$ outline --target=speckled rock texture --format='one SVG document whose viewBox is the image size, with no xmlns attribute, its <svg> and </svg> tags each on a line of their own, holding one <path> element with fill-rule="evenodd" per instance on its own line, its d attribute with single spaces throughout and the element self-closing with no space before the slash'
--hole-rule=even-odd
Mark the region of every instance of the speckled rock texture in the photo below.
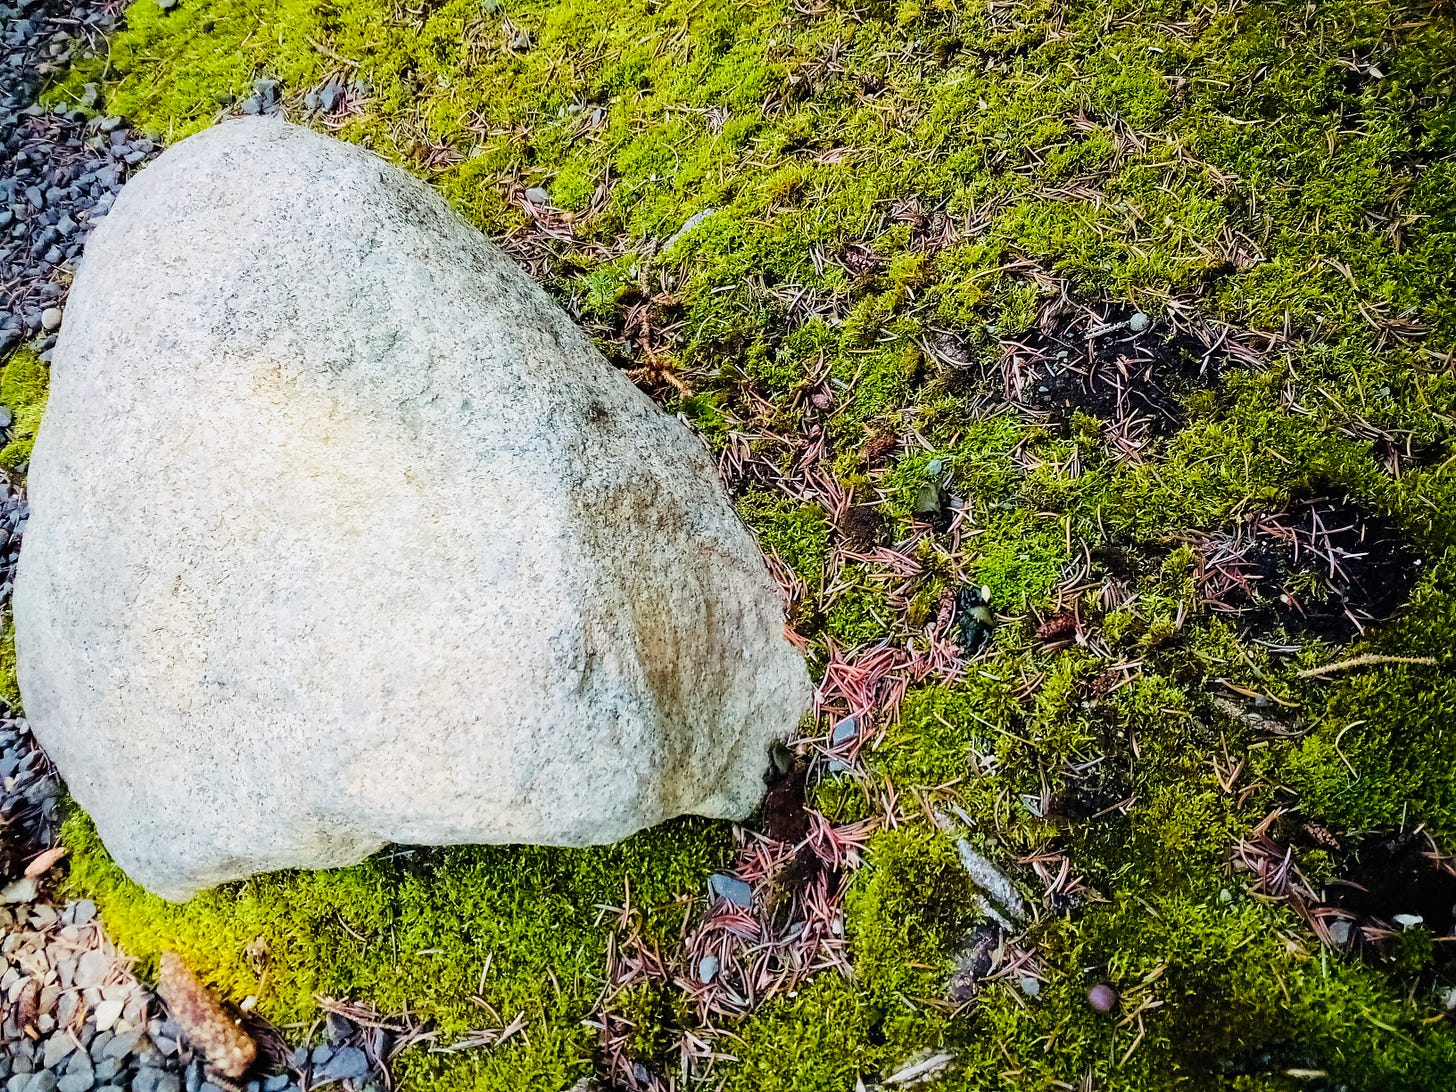
<svg viewBox="0 0 1456 1092">
<path fill-rule="evenodd" d="M 171 900 L 262 870 L 355 863 L 387 842 L 604 844 L 681 813 L 742 818 L 758 803 L 771 740 L 787 734 L 811 700 L 806 666 L 784 637 L 781 601 L 752 538 L 732 511 L 701 442 L 634 388 L 529 278 L 422 184 L 361 150 L 271 118 L 231 120 L 174 146 L 130 182 L 88 245 L 54 358 L 50 402 L 29 469 L 31 515 L 15 595 L 18 670 L 29 723 L 117 860 L 137 881 Z"/>
</svg>

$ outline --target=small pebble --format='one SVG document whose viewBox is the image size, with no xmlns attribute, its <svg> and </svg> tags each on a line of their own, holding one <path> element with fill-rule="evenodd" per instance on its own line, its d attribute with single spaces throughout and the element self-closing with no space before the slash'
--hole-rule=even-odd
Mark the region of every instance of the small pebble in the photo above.
<svg viewBox="0 0 1456 1092">
<path fill-rule="evenodd" d="M 1133 314 L 1128 321 L 1128 329 L 1135 334 L 1139 334 L 1145 332 L 1151 327 L 1152 323 L 1151 317 L 1145 313 L 1140 311 Z"/>
<path fill-rule="evenodd" d="M 547 206 L 550 202 L 550 195 L 546 189 L 539 187 L 531 187 L 525 191 L 525 196 L 528 201 L 537 206 Z"/>
<path fill-rule="evenodd" d="M 746 882 L 723 873 L 714 873 L 709 878 L 709 887 L 711 896 L 716 899 L 724 899 L 745 910 L 752 905 L 752 889 Z"/>
<path fill-rule="evenodd" d="M 23 877 L 0 891 L 0 904 L 28 903 L 34 901 L 38 893 L 36 879 L 28 877 Z"/>
<path fill-rule="evenodd" d="M 54 1070 L 76 1047 L 76 1042 L 69 1034 L 61 1033 L 53 1035 L 45 1041 L 43 1067 L 47 1070 Z"/>
<path fill-rule="evenodd" d="M 1110 1013 L 1115 1007 L 1119 998 L 1116 991 L 1107 984 L 1097 984 L 1090 988 L 1087 995 L 1089 1003 L 1094 1010 L 1103 1013 Z"/>
<path fill-rule="evenodd" d="M 143 1067 L 138 1069 L 131 1083 L 131 1092 L 180 1092 L 181 1082 L 176 1074 L 152 1067 Z"/>
<path fill-rule="evenodd" d="M 338 1045 L 343 1043 L 351 1037 L 353 1029 L 349 1021 L 340 1014 L 331 1012 L 326 1015 L 326 1033 L 328 1040 L 331 1044 Z"/>
<path fill-rule="evenodd" d="M 113 1027 L 122 1014 L 124 1003 L 121 999 L 109 999 L 101 1002 L 94 1010 L 93 1017 L 97 1030 L 107 1030 Z"/>
<path fill-rule="evenodd" d="M 123 1067 L 122 1059 L 112 1058 L 103 1058 L 95 1063 L 94 1072 L 95 1079 L 99 1082 L 109 1081 L 119 1073 Z"/>
<path fill-rule="evenodd" d="M 112 959 L 104 952 L 98 949 L 90 949 L 82 954 L 77 961 L 74 981 L 76 986 L 84 989 L 99 987 L 109 974 L 112 968 Z"/>
<path fill-rule="evenodd" d="M 336 1051 L 322 1070 L 315 1072 L 315 1078 L 325 1080 L 357 1080 L 367 1076 L 369 1069 L 368 1057 L 358 1047 L 346 1046 Z"/>
<path fill-rule="evenodd" d="M 105 1056 L 119 1058 L 135 1052 L 141 1032 L 137 1030 L 114 1037 L 105 1047 Z M 93 1058 L 96 1053 L 93 1046 Z"/>
</svg>

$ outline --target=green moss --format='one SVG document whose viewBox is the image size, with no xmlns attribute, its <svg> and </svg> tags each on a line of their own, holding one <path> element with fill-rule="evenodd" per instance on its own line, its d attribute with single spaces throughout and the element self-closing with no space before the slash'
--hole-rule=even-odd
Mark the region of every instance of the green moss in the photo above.
<svg viewBox="0 0 1456 1092">
<path fill-rule="evenodd" d="M 951 1048 L 959 1060 L 939 1088 L 1291 1089 L 1301 1068 L 1348 1089 L 1444 1088 L 1456 1079 L 1453 1036 L 1434 989 L 1453 984 L 1414 933 L 1388 967 L 1323 950 L 1287 907 L 1250 897 L 1229 853 L 1275 809 L 1339 832 L 1423 826 L 1449 851 L 1456 829 L 1451 649 L 1456 631 L 1456 380 L 1446 351 L 1456 338 L 1456 42 L 1444 14 L 1410 0 L 1282 1 L 1217 9 L 1183 0 L 795 5 L 787 0 L 511 0 L 502 6 L 447 0 L 413 9 L 371 0 L 193 0 L 170 11 L 136 0 L 106 59 L 67 75 L 52 97 L 99 80 L 106 107 L 171 140 L 204 126 L 257 75 L 280 77 L 288 104 L 339 68 L 370 85 L 370 97 L 338 132 L 420 172 L 483 230 L 531 244 L 547 286 L 622 363 L 628 312 L 646 300 L 687 392 L 671 403 L 714 444 L 758 460 L 738 504 L 745 521 L 806 587 L 797 622 L 812 651 L 923 641 L 947 591 L 984 583 L 999 619 L 988 647 L 954 677 L 918 681 L 857 772 L 818 783 L 813 799 L 844 822 L 900 808 L 855 878 L 845 921 L 854 976 L 819 975 L 738 1023 L 708 1087 L 816 1092 L 873 1083 L 922 1049 Z M 79 818 L 71 819 L 75 890 L 97 892 L 112 930 L 146 959 L 166 943 L 185 947 L 234 995 L 262 990 L 265 1013 L 303 1020 L 318 989 L 416 1009 L 459 1031 L 484 1019 L 466 1000 L 486 953 L 495 959 L 486 997 L 504 1019 L 526 1010 L 529 1034 L 494 1052 L 410 1056 L 403 1071 L 420 1089 L 563 1087 L 591 1068 L 591 1035 L 577 1024 L 599 983 L 606 933 L 587 908 L 631 890 L 666 943 L 727 841 L 722 828 L 685 824 L 603 851 L 456 850 L 388 858 L 320 876 L 264 877 L 177 909 L 146 899 L 118 877 Z M 1287 631 L 1253 632 L 1200 601 L 1198 538 L 1312 489 L 1336 492 L 1390 518 L 1422 562 L 1409 605 L 1346 646 Z M 1160 321 L 1279 331 L 1182 398 L 1182 425 L 1134 457 L 1113 450 L 1096 415 L 1078 411 L 1067 428 L 1010 410 L 1000 398 L 1006 341 L 1030 338 L 1062 292 L 1143 307 Z M 933 812 L 964 820 L 978 847 L 1034 895 L 1045 881 L 1024 860 L 1067 861 L 1074 895 L 1047 901 L 1021 939 L 1041 969 L 1036 997 L 1001 979 L 952 1013 L 943 986 L 958 935 L 976 916 Z M 805 487 L 803 459 L 819 449 L 837 487 L 880 509 L 887 543 L 918 532 L 917 573 L 903 581 L 843 554 L 858 550 Z M 642 1053 L 665 1064 L 682 998 L 648 988 L 621 999 Z M 570 242 L 535 234 L 512 196 L 532 184 L 578 215 Z M 18 420 L 40 406 L 37 361 L 17 356 L 0 380 Z M 1298 670 L 1365 653 L 1437 659 L 1307 677 Z M 1218 701 L 1249 693 L 1290 726 L 1277 733 L 1231 715 Z M 1123 1021 L 1093 1013 L 1084 990 L 1101 980 L 1121 991 Z M 265 988 L 242 953 L 259 934 L 280 954 Z M 1306 862 L 1328 880 L 1343 864 L 1333 850 Z M 507 48 L 505 19 L 531 37 L 528 51 Z M 704 210 L 714 210 L 668 249 L 661 245 Z"/>
<path fill-rule="evenodd" d="M 259 1014 L 281 1024 L 305 1026 L 315 1012 L 315 995 L 367 998 L 386 1012 L 407 1009 L 434 1025 L 445 1046 L 476 1029 L 497 1027 L 524 1012 L 528 1033 L 494 1050 L 445 1055 L 416 1050 L 403 1057 L 399 1076 L 422 1087 L 562 1089 L 589 1071 L 593 1032 L 581 1025 L 601 989 L 608 929 L 600 924 L 601 906 L 622 905 L 629 894 L 651 936 L 673 936 L 683 920 L 679 894 L 704 891 L 708 872 L 728 854 L 727 832 L 720 824 L 674 822 L 609 848 L 582 850 L 489 847 L 387 851 L 356 867 L 315 873 L 277 873 L 225 886 L 176 906 L 134 886 L 109 859 L 85 815 L 72 812 L 62 834 L 72 853 L 69 889 L 95 898 L 106 924 L 149 973 L 163 949 L 175 949 L 230 997 L 256 996 Z"/>
<path fill-rule="evenodd" d="M 47 398 L 49 386 L 49 369 L 31 349 L 22 347 L 13 353 L 0 371 L 0 404 L 11 410 L 12 422 L 9 440 L 0 451 L 0 468 L 12 474 L 22 472 L 28 463 Z"/>
<path fill-rule="evenodd" d="M 0 371 L 0 403 L 10 411 L 11 421 L 8 440 L 0 451 L 0 468 L 14 478 L 23 479 L 46 402 L 49 386 L 49 369 L 32 348 L 24 346 L 12 352 Z M 0 616 L 0 700 L 16 714 L 22 713 L 21 697 L 16 676 L 14 623 L 8 607 Z"/>
<path fill-rule="evenodd" d="M 1426 826 L 1443 842 L 1456 838 L 1456 772 L 1439 757 L 1456 730 L 1456 683 L 1448 667 L 1438 668 L 1393 664 L 1300 687 L 1311 729 L 1291 755 L 1286 777 L 1312 815 L 1362 829 Z M 1456 558 L 1448 553 L 1420 585 L 1405 616 L 1372 644 L 1371 650 L 1410 656 L 1428 655 L 1449 664 L 1448 634 L 1456 633 Z"/>
<path fill-rule="evenodd" d="M 834 597 L 825 622 L 825 633 L 842 648 L 867 644 L 881 637 L 893 625 L 894 611 L 886 601 L 882 592 L 864 583 L 865 573 L 863 568 L 856 566 L 840 575 L 846 584 Z"/>
<path fill-rule="evenodd" d="M 16 715 L 24 713 L 16 674 L 15 641 L 13 619 L 8 610 L 0 618 L 0 699 Z"/>
<path fill-rule="evenodd" d="M 749 492 L 739 503 L 738 511 L 750 528 L 754 530 L 764 551 L 779 558 L 812 589 L 821 589 L 829 550 L 830 530 L 828 519 L 822 509 L 813 505 L 794 502 L 783 497 L 758 490 Z"/>
</svg>

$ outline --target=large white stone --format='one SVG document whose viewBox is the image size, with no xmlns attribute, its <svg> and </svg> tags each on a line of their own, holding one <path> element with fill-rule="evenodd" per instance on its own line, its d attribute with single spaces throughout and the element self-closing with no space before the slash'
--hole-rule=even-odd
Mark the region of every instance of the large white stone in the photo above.
<svg viewBox="0 0 1456 1092">
<path fill-rule="evenodd" d="M 273 119 L 228 121 L 174 146 L 129 184 L 88 245 L 53 361 L 51 398 L 29 472 L 31 511 L 15 597 L 18 672 L 28 720 L 117 861 L 139 882 L 170 899 L 265 869 L 351 864 L 388 842 L 604 844 L 681 813 L 743 818 L 759 801 L 771 741 L 791 730 L 811 698 L 805 664 L 784 638 L 781 602 L 751 537 L 733 512 L 699 440 L 632 386 L 534 283 L 424 185 L 361 150 Z"/>
</svg>

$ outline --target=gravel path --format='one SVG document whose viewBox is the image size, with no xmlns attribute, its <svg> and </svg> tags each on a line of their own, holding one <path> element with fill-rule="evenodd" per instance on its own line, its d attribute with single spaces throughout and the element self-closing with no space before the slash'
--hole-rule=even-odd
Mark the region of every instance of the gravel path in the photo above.
<svg viewBox="0 0 1456 1092">
<path fill-rule="evenodd" d="M 88 84 L 79 102 L 47 108 L 34 102 L 42 85 L 74 58 L 101 46 L 103 35 L 115 19 L 115 5 L 83 2 L 71 5 L 21 0 L 17 3 L 0 2 L 0 354 L 25 338 L 46 334 L 41 353 L 47 357 L 61 319 L 65 283 L 92 225 L 110 209 L 114 196 L 130 174 L 160 150 L 151 141 L 133 133 L 119 118 L 90 115 L 97 101 L 97 88 Z"/>
<path fill-rule="evenodd" d="M 152 992 L 132 975 L 132 962 L 112 945 L 88 900 L 57 904 L 48 895 L 55 865 L 60 782 L 23 721 L 0 701 L 0 1039 L 0 1088 L 7 1092 L 297 1092 L 311 1088 L 373 1089 L 387 1087 L 378 1033 L 332 1014 L 326 1026 L 328 1043 L 292 1049 L 274 1042 L 276 1072 L 236 1083 L 210 1072 Z M 89 230 L 107 211 L 125 180 L 161 149 L 117 118 L 96 114 L 97 89 L 88 85 L 79 102 L 51 108 L 35 103 L 41 87 L 75 58 L 99 48 L 120 7 L 113 3 L 0 0 L 0 363 L 22 342 L 31 341 L 47 361 L 63 318 L 65 291 Z M 28 508 L 21 490 L 0 479 L 0 610 L 8 608 Z"/>
</svg>

